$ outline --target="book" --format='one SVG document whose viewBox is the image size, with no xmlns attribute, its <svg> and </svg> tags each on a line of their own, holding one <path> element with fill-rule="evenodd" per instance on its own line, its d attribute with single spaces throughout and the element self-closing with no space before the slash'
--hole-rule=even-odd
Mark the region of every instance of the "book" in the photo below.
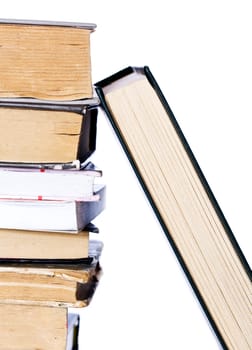
<svg viewBox="0 0 252 350">
<path fill-rule="evenodd" d="M 89 233 L 99 233 L 99 229 L 91 223 L 85 227 L 85 231 L 82 231 L 77 235 L 63 233 L 45 232 L 14 230 L 0 230 L 0 235 L 3 235 L 2 242 L 3 246 L 0 257 L 0 266 L 42 267 L 65 268 L 79 269 L 88 267 L 98 262 L 103 248 L 103 242 L 89 237 Z M 55 247 L 49 247 L 51 239 L 56 242 L 56 237 L 61 241 L 58 245 L 58 250 L 62 249 L 62 253 L 58 252 Z M 45 244 L 43 240 L 33 235 L 47 235 L 48 240 Z M 67 241 L 69 245 L 68 253 L 65 246 L 62 248 L 65 236 L 67 236 Z M 27 244 L 27 247 L 13 248 L 14 253 L 11 250 L 11 245 L 14 246 L 18 244 L 23 245 Z M 48 253 L 43 253 L 46 244 L 48 245 Z M 80 243 L 80 247 L 76 248 L 76 242 Z M 11 236 L 14 232 L 14 237 L 7 238 L 7 235 Z M 40 247 L 42 253 L 38 251 Z M 23 237 L 23 243 L 20 242 Z M 28 236 L 32 235 L 33 239 Z M 34 253 L 30 250 L 34 249 Z M 60 240 L 58 237 L 60 234 Z M 6 246 L 9 250 L 5 248 Z"/>
<path fill-rule="evenodd" d="M 178 124 L 175 117 L 150 69 L 146 67 L 128 67 L 106 78 L 95 84 L 97 94 L 101 102 L 101 106 L 105 112 L 125 152 L 166 236 L 170 243 L 219 341 L 224 349 L 251 349 L 252 340 L 251 323 L 251 269 L 234 236 Z"/>
<path fill-rule="evenodd" d="M 91 69 L 90 44 L 90 35 L 95 29 L 97 25 L 90 23 L 80 23 L 62 22 L 0 19 L 0 53 L 1 57 L 0 68 L 1 72 L 0 93 L 0 97 L 26 97 L 50 100 L 77 100 L 93 97 Z"/>
<path fill-rule="evenodd" d="M 36 231 L 50 231 L 76 233 L 81 231 L 105 209 L 106 185 L 96 185 L 94 191 L 94 196 L 86 201 L 72 200 L 57 200 L 23 199 L 10 199 L 0 198 L 0 210 L 1 214 L 0 219 L 0 228 L 5 229 L 33 230 Z"/>
<path fill-rule="evenodd" d="M 85 200 L 92 199 L 94 192 L 96 179 L 102 176 L 102 171 L 96 167 L 91 161 L 80 167 L 80 165 L 75 168 L 65 169 L 49 169 L 42 167 L 7 166 L 0 166 L 0 198 L 31 199 L 44 199 L 48 200 L 53 199 L 72 199 Z"/>
<path fill-rule="evenodd" d="M 1 163 L 29 163 L 46 163 L 71 163 L 77 160 L 82 163 L 94 152 L 96 145 L 96 129 L 97 117 L 96 100 L 90 100 L 88 104 L 47 104 L 37 101 L 33 101 L 27 102 L 23 100 L 19 102 L 11 101 L 6 102 L 2 100 L 0 103 L 0 122 L 1 136 L 0 159 Z"/>
<path fill-rule="evenodd" d="M 7 304 L 0 304 L 1 320 L 1 335 L 0 350 L 32 350 L 36 349 L 45 350 L 78 350 L 78 332 L 80 319 L 78 314 L 68 312 L 67 308 L 44 307 L 38 306 L 19 305 Z"/>
<path fill-rule="evenodd" d="M 91 265 L 79 264 L 72 265 L 64 264 L 60 266 L 50 264 L 16 264 L 0 264 L 0 304 L 11 304 L 34 305 L 57 307 L 65 307 L 82 308 L 89 305 L 99 282 L 102 272 L 99 261 L 94 261 Z"/>
<path fill-rule="evenodd" d="M 81 259 L 89 257 L 89 231 L 82 231 L 77 234 L 54 232 L 45 232 L 5 229 L 0 229 L 0 264 L 3 259 L 7 260 L 18 259 L 18 260 L 22 259 L 41 260 L 47 260 Z"/>
</svg>

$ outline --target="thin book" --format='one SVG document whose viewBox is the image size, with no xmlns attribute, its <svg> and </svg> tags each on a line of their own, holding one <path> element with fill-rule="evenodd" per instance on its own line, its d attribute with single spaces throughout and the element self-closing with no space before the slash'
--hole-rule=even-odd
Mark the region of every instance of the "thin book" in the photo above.
<svg viewBox="0 0 252 350">
<path fill-rule="evenodd" d="M 0 198 L 27 199 L 44 199 L 48 200 L 53 199 L 60 199 L 64 200 L 68 199 L 85 200 L 94 200 L 95 181 L 102 176 L 102 171 L 96 167 L 91 161 L 81 166 L 78 161 L 75 167 L 68 169 L 48 169 L 42 165 L 40 167 L 32 166 L 27 167 L 21 165 L 17 166 L 12 165 L 10 166 L 0 166 Z"/>
<path fill-rule="evenodd" d="M 0 199 L 0 210 L 1 214 L 0 219 L 0 227 L 3 229 L 11 229 L 40 231 L 77 233 L 81 231 L 105 209 L 106 197 L 106 186 L 97 184 L 95 187 L 93 196 L 87 200 L 69 199 L 63 200 L 55 199 L 51 200 L 29 199 Z"/>
</svg>

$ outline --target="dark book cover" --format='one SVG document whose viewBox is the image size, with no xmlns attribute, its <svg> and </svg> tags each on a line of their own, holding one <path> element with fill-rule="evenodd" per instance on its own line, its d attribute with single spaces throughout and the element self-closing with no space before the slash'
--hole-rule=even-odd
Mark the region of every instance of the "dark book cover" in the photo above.
<svg viewBox="0 0 252 350">
<path fill-rule="evenodd" d="M 80 318 L 79 314 L 75 313 L 68 313 L 68 326 L 67 345 L 66 350 L 78 350 L 79 348 L 79 340 L 78 342 L 80 323 Z"/>
</svg>

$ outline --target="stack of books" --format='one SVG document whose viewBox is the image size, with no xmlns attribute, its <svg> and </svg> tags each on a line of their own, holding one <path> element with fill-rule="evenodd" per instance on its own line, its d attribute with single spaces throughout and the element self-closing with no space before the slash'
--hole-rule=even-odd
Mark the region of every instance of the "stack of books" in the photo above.
<svg viewBox="0 0 252 350">
<path fill-rule="evenodd" d="M 79 316 L 68 312 L 68 308 L 85 307 L 90 303 L 98 283 L 101 272 L 99 261 L 103 245 L 101 241 L 91 239 L 91 234 L 99 230 L 92 222 L 105 208 L 106 186 L 101 182 L 102 172 L 94 165 L 90 159 L 96 148 L 96 136 L 98 99 L 94 97 L 91 72 L 90 43 L 90 35 L 95 28 L 95 24 L 0 20 L 0 52 L 1 56 L 0 69 L 1 74 L 0 85 L 0 270 L 1 350 L 16 349 L 70 350 L 78 348 L 78 338 Z"/>
</svg>

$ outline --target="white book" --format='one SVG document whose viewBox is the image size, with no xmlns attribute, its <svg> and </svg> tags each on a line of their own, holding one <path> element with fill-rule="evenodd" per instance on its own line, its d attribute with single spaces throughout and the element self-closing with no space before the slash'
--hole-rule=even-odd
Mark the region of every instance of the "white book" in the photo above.
<svg viewBox="0 0 252 350">
<path fill-rule="evenodd" d="M 102 212 L 105 207 L 105 185 L 95 185 L 95 191 L 92 200 L 83 201 L 75 200 L 52 200 L 0 199 L 0 227 L 6 229 L 14 229 L 40 231 L 71 232 L 76 233 L 84 229 L 86 225 L 90 223 L 94 218 Z"/>
<path fill-rule="evenodd" d="M 61 199 L 92 200 L 94 191 L 95 179 L 102 176 L 102 172 L 96 168 L 90 161 L 83 169 L 54 169 L 38 168 L 14 166 L 6 167 L 0 167 L 0 198 L 29 199 Z"/>
</svg>

